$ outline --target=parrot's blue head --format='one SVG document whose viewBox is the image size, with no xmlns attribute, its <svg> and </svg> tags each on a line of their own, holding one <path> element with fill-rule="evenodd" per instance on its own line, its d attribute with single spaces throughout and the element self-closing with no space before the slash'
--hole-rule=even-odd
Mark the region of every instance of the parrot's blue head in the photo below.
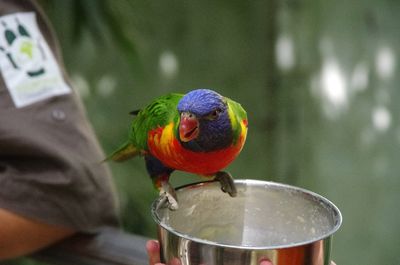
<svg viewBox="0 0 400 265">
<path fill-rule="evenodd" d="M 209 89 L 196 89 L 186 94 L 179 102 L 177 107 L 180 114 L 179 131 L 179 138 L 184 147 L 194 151 L 212 151 L 224 148 L 228 146 L 232 143 L 233 135 L 231 124 L 228 112 L 228 106 L 226 101 L 223 96 Z"/>
</svg>

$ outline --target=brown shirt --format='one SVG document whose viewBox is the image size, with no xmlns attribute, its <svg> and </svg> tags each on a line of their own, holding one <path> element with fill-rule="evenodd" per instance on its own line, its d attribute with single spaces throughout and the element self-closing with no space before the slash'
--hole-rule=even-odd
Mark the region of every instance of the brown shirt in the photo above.
<svg viewBox="0 0 400 265">
<path fill-rule="evenodd" d="M 84 231 L 91 231 L 100 226 L 117 224 L 117 209 L 114 190 L 109 169 L 101 162 L 104 157 L 91 126 L 88 122 L 81 104 L 66 75 L 56 40 L 42 13 L 35 4 L 28 0 L 1 0 L 0 5 L 0 174 L 0 207 L 24 216 L 52 224 L 62 225 Z"/>
</svg>

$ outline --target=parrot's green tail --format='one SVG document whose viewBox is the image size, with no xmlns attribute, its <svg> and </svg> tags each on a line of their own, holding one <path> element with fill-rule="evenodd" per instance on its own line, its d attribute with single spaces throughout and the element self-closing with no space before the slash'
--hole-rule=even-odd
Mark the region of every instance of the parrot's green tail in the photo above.
<svg viewBox="0 0 400 265">
<path fill-rule="evenodd" d="M 126 160 L 132 158 L 140 153 L 140 151 L 132 144 L 128 142 L 126 142 L 120 147 L 105 159 L 104 161 L 113 160 L 111 161 L 121 162 Z"/>
</svg>

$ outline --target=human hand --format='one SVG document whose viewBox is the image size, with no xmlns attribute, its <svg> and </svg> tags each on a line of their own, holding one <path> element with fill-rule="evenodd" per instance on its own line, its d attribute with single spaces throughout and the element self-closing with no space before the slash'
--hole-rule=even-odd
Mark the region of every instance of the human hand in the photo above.
<svg viewBox="0 0 400 265">
<path fill-rule="evenodd" d="M 146 244 L 146 248 L 149 258 L 149 265 L 166 265 L 162 263 L 160 261 L 160 246 L 158 241 L 156 240 L 149 240 Z M 261 260 L 259 265 L 273 265 L 273 263 L 266 259 L 262 259 L 264 260 Z M 173 260 L 171 265 L 180 265 L 180 264 L 179 260 L 175 259 L 177 260 Z M 336 265 L 332 260 L 331 265 Z"/>
</svg>

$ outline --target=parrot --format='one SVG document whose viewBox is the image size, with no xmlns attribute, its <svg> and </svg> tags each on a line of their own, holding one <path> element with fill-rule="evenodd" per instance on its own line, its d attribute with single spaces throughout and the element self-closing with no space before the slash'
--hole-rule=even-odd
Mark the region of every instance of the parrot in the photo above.
<svg viewBox="0 0 400 265">
<path fill-rule="evenodd" d="M 174 189 L 169 181 L 171 173 L 176 170 L 195 174 L 208 179 L 221 182 L 221 191 L 228 193 L 232 197 L 236 196 L 237 191 L 231 174 L 222 170 L 230 164 L 240 153 L 245 143 L 248 126 L 247 113 L 240 104 L 210 89 L 202 88 L 192 90 L 185 94 L 171 93 L 157 98 L 143 109 L 130 112 L 137 116 L 132 120 L 127 140 L 108 157 L 109 160 L 120 162 L 139 156 L 144 157 L 146 168 L 155 188 L 159 191 L 162 202 L 168 205 L 169 209 L 174 210 L 178 209 L 178 199 Z"/>
</svg>

